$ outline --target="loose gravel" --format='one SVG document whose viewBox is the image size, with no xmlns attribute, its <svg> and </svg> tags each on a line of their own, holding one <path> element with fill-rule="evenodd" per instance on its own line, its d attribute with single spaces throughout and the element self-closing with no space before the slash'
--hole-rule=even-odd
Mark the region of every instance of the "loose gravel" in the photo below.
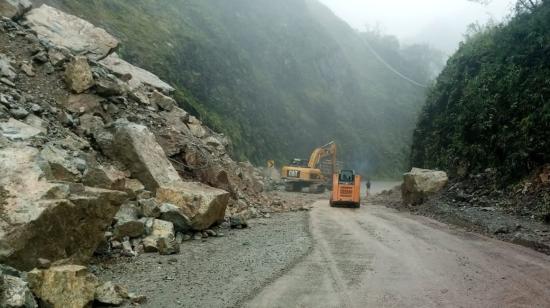
<svg viewBox="0 0 550 308">
<path fill-rule="evenodd" d="M 163 257 L 157 254 L 146 254 L 133 259 L 116 259 L 96 266 L 94 272 L 103 281 L 110 281 L 127 286 L 130 291 L 147 296 L 147 302 L 140 307 L 238 307 L 246 300 L 256 295 L 264 286 L 282 275 L 311 251 L 312 243 L 308 223 L 308 212 L 293 212 L 273 215 L 270 219 L 249 220 L 250 228 L 239 230 L 225 230 L 225 236 L 220 238 L 210 238 L 204 241 L 190 241 L 182 243 L 181 254 Z"/>
</svg>

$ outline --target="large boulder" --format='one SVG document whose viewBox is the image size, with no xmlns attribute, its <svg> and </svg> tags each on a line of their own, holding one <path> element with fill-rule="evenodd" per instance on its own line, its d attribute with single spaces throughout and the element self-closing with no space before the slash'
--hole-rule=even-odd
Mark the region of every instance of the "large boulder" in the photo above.
<svg viewBox="0 0 550 308">
<path fill-rule="evenodd" d="M 212 186 L 221 189 L 232 192 L 233 188 L 233 184 L 230 178 L 226 168 L 218 164 L 212 163 L 202 168 L 198 168 L 193 171 L 194 176 L 201 182 Z M 189 158 L 189 153 L 185 153 L 188 160 Z M 196 164 L 192 164 L 192 166 L 196 166 Z"/>
<path fill-rule="evenodd" d="M 51 268 L 46 270 L 35 269 L 28 273 L 29 284 L 33 292 L 40 300 L 42 304 L 41 307 L 64 308 L 79 308 L 90 307 L 96 293 L 96 289 L 99 284 L 97 277 L 87 271 L 86 267 L 75 265 L 66 265 Z"/>
<path fill-rule="evenodd" d="M 239 162 L 239 177 L 241 178 L 244 185 L 242 189 L 248 192 L 255 194 L 263 192 L 264 186 L 263 178 L 260 171 L 253 166 L 250 162 Z"/>
<path fill-rule="evenodd" d="M 123 122 L 117 122 L 112 144 L 109 146 L 112 158 L 117 160 L 124 164 L 131 172 L 133 177 L 141 181 L 149 191 L 156 191 L 158 187 L 170 186 L 181 181 L 180 176 L 167 158 L 163 150 L 147 127 L 133 123 Z"/>
<path fill-rule="evenodd" d="M 0 267 L 0 307 L 9 308 L 34 308 L 38 307 L 33 295 L 28 286 L 28 283 L 21 277 L 20 273 L 11 269 L 8 271 L 3 271 Z"/>
<path fill-rule="evenodd" d="M 94 81 L 90 66 L 86 57 L 78 56 L 73 59 L 67 66 L 65 72 L 65 80 L 70 90 L 76 93 L 82 93 L 87 90 L 94 86 Z"/>
<path fill-rule="evenodd" d="M 32 3 L 28 0 L 0 0 L 0 17 L 6 17 L 11 19 L 15 19 L 20 17 L 32 8 Z"/>
<path fill-rule="evenodd" d="M 194 136 L 198 138 L 204 138 L 208 133 L 206 129 L 200 124 L 191 123 L 187 125 L 193 136 Z"/>
<path fill-rule="evenodd" d="M 120 96 L 124 96 L 129 90 L 127 85 L 121 80 L 111 75 L 106 76 L 101 76 L 96 82 L 96 93 L 104 97 Z"/>
<path fill-rule="evenodd" d="M 114 235 L 115 239 L 121 239 L 125 237 L 134 238 L 142 236 L 145 232 L 145 226 L 143 221 L 139 220 L 139 211 L 133 202 L 128 202 L 122 205 L 115 217 L 116 223 L 114 227 Z"/>
<path fill-rule="evenodd" d="M 214 224 L 223 221 L 230 195 L 227 191 L 211 187 L 200 183 L 188 182 L 181 182 L 177 185 L 173 185 L 168 187 L 162 187 L 157 190 L 157 200 L 161 203 L 166 203 L 171 204 L 177 207 L 183 216 L 188 217 L 191 221 L 191 228 L 195 230 L 206 230 Z"/>
<path fill-rule="evenodd" d="M 155 199 L 151 198 L 149 199 L 143 199 L 138 201 L 141 216 L 145 217 L 154 218 L 159 218 L 161 214 L 161 209 L 159 205 L 156 201 Z"/>
<path fill-rule="evenodd" d="M 173 92 L 175 89 L 171 86 L 152 73 L 129 63 L 120 58 L 117 53 L 112 53 L 107 57 L 98 62 L 104 67 L 117 76 L 126 76 L 129 78 L 128 83 L 130 90 L 134 91 L 145 86 L 150 86 L 159 90 L 165 93 Z"/>
<path fill-rule="evenodd" d="M 45 175 L 49 180 L 56 181 L 76 182 L 81 179 L 83 170 L 86 166 L 86 162 L 82 159 L 70 154 L 69 151 L 65 150 L 50 143 L 45 145 L 40 153 L 39 162 Z"/>
<path fill-rule="evenodd" d="M 150 231 L 150 235 L 144 238 L 143 243 L 145 252 L 155 252 L 159 251 L 163 254 L 168 254 L 177 253 L 179 250 L 179 246 L 175 241 L 176 236 L 174 226 L 171 222 L 164 221 L 162 220 L 154 219 Z"/>
<path fill-rule="evenodd" d="M 167 155 L 172 156 L 182 153 L 187 146 L 192 143 L 191 138 L 191 133 L 185 122 L 185 120 L 188 116 L 187 112 L 175 106 L 170 112 L 161 112 L 160 115 L 166 122 L 166 127 L 161 128 L 156 130 L 155 133 L 157 140 Z"/>
<path fill-rule="evenodd" d="M 29 27 L 36 32 L 40 39 L 48 42 L 52 45 L 62 47 L 68 49 L 74 54 L 82 54 L 93 60 L 98 60 L 105 57 L 118 47 L 119 43 L 117 39 L 105 31 L 78 17 L 63 12 L 47 5 L 43 5 L 38 8 L 35 8 L 25 15 Z"/>
<path fill-rule="evenodd" d="M 91 114 L 84 114 L 79 118 L 80 124 L 77 129 L 81 135 L 86 136 L 96 136 L 102 133 L 103 129 L 105 125 L 101 117 L 95 116 Z"/>
<path fill-rule="evenodd" d="M 8 139 L 12 141 L 26 141 L 32 138 L 43 134 L 42 130 L 37 128 L 14 119 L 10 118 L 7 122 L 0 122 L 0 135 L 2 135 Z"/>
<path fill-rule="evenodd" d="M 157 106 L 166 111 L 171 111 L 175 108 L 177 104 L 175 100 L 174 99 L 163 94 L 157 91 L 153 91 L 150 98 L 150 102 L 157 105 Z"/>
<path fill-rule="evenodd" d="M 124 190 L 128 195 L 129 199 L 133 200 L 137 198 L 139 194 L 145 191 L 145 187 L 144 186 L 139 180 L 135 179 L 128 179 L 128 177 L 125 181 Z"/>
<path fill-rule="evenodd" d="M 40 154 L 38 150 L 31 147 L 14 145 L 13 147 L 0 149 L 0 204 L 2 208 L 0 219 L 0 262 L 25 270 L 31 269 L 37 266 L 40 258 L 56 261 L 67 259 L 76 262 L 84 262 L 89 259 L 103 238 L 104 231 L 111 223 L 119 207 L 126 200 L 126 194 L 122 192 L 86 187 L 81 184 L 49 182 L 39 158 Z"/>
<path fill-rule="evenodd" d="M 178 207 L 168 203 L 166 203 L 161 205 L 159 209 L 160 213 L 160 219 L 167 221 L 172 222 L 177 232 L 186 232 L 192 229 L 190 219 L 185 215 L 184 215 L 182 210 Z"/>
<path fill-rule="evenodd" d="M 114 190 L 125 191 L 126 187 L 126 173 L 112 166 L 107 166 L 97 165 L 97 166 L 88 168 L 85 172 L 82 179 L 82 183 L 87 186 L 108 189 Z"/>
<path fill-rule="evenodd" d="M 417 205 L 421 204 L 430 196 L 442 190 L 448 182 L 448 177 L 446 173 L 442 171 L 429 170 L 416 168 L 414 168 L 409 172 L 404 174 L 404 182 L 402 186 L 402 195 L 403 203 L 407 205 Z"/>
</svg>

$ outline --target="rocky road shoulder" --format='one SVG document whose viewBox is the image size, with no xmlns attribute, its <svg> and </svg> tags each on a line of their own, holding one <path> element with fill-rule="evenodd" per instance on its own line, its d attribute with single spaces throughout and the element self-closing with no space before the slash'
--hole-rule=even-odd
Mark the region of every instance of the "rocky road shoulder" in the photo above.
<svg viewBox="0 0 550 308">
<path fill-rule="evenodd" d="M 312 243 L 308 228 L 308 211 L 297 211 L 288 213 L 274 214 L 269 219 L 263 218 L 251 220 L 247 229 L 227 229 L 224 237 L 205 240 L 184 242 L 178 255 L 160 256 L 156 254 L 146 254 L 136 258 L 121 258 L 97 264 L 91 268 L 100 279 L 113 281 L 146 296 L 149 301 L 141 307 L 234 307 L 255 294 L 265 285 L 284 273 L 310 251 Z"/>
<path fill-rule="evenodd" d="M 501 194 L 496 197 L 487 192 L 481 197 L 475 197 L 458 188 L 465 185 L 454 183 L 440 193 L 433 196 L 424 203 L 416 206 L 404 206 L 402 200 L 400 186 L 372 197 L 371 202 L 404 211 L 409 211 L 414 214 L 425 216 L 449 224 L 505 241 L 528 247 L 546 254 L 550 254 L 550 225 L 535 216 L 533 211 L 528 208 L 529 204 L 525 203 L 523 207 L 510 207 L 513 199 Z M 519 213 L 522 209 L 526 213 Z"/>
</svg>

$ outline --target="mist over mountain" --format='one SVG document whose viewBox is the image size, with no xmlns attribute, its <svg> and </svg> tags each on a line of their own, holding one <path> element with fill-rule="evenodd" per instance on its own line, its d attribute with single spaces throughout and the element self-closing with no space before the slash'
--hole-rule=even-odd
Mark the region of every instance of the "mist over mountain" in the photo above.
<svg viewBox="0 0 550 308">
<path fill-rule="evenodd" d="M 485 24 L 489 21 L 499 22 L 507 18 L 511 13 L 515 0 L 493 0 L 487 1 L 465 0 L 421 0 L 413 1 L 401 0 L 387 1 L 365 0 L 319 0 L 329 7 L 339 16 L 349 23 L 353 28 L 361 30 L 367 27 L 380 28 L 382 32 L 394 34 L 402 41 L 408 43 L 425 43 L 445 52 L 449 56 L 455 52 L 459 44 L 464 38 L 464 34 L 468 26 L 473 23 Z"/>
<path fill-rule="evenodd" d="M 340 159 L 348 163 L 348 167 L 379 176 L 393 176 L 402 172 L 407 164 L 407 154 L 416 117 L 425 98 L 425 88 L 414 84 L 399 76 L 395 71 L 421 84 L 429 84 L 433 71 L 429 68 L 438 62 L 438 53 L 423 45 L 403 47 L 395 37 L 373 33 L 359 33 L 316 0 L 243 0 L 229 1 L 207 0 L 199 1 L 169 0 L 106 1 L 45 0 L 44 2 L 81 16 L 107 29 L 121 39 L 124 47 L 120 52 L 124 58 L 150 70 L 172 83 L 178 90 L 178 101 L 185 109 L 201 118 L 204 122 L 232 138 L 234 156 L 238 159 L 248 159 L 262 165 L 266 159 L 276 159 L 280 165 L 295 157 L 307 157 L 312 149 L 334 139 L 340 146 Z"/>
</svg>

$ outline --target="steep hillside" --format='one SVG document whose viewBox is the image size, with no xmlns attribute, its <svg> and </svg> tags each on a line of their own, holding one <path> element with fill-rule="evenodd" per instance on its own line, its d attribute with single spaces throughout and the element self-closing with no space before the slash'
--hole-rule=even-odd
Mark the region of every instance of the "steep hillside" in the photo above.
<svg viewBox="0 0 550 308">
<path fill-rule="evenodd" d="M 395 175 L 404 169 L 415 117 L 424 99 L 424 89 L 410 84 L 389 71 L 369 50 L 364 40 L 368 35 L 362 35 L 353 30 L 325 7 L 313 0 L 290 0 L 186 1 L 182 0 L 92 1 L 41 0 L 81 16 L 107 29 L 123 41 L 125 48 L 120 51 L 125 58 L 154 72 L 170 82 L 179 89 L 178 99 L 185 109 L 200 116 L 206 123 L 231 137 L 235 156 L 240 159 L 248 158 L 258 163 L 274 158 L 280 162 L 296 156 L 307 156 L 312 149 L 334 138 L 341 146 L 343 159 L 352 163 L 351 167 L 380 175 Z M 397 64 L 417 80 L 425 83 L 429 76 L 424 68 L 430 64 L 418 66 L 422 58 L 405 58 L 398 44 L 393 41 L 382 53 L 393 64 Z M 371 33 L 372 40 L 384 44 L 384 38 Z"/>
<path fill-rule="evenodd" d="M 440 168 L 461 174 L 478 172 L 488 168 L 497 169 L 499 183 L 512 182 L 532 172 L 550 160 L 550 2 L 544 1 L 533 10 L 522 10 L 507 24 L 489 27 L 472 34 L 448 62 L 447 66 L 437 80 L 437 84 L 431 91 L 415 132 L 412 150 L 412 165 L 432 168 Z"/>
</svg>

